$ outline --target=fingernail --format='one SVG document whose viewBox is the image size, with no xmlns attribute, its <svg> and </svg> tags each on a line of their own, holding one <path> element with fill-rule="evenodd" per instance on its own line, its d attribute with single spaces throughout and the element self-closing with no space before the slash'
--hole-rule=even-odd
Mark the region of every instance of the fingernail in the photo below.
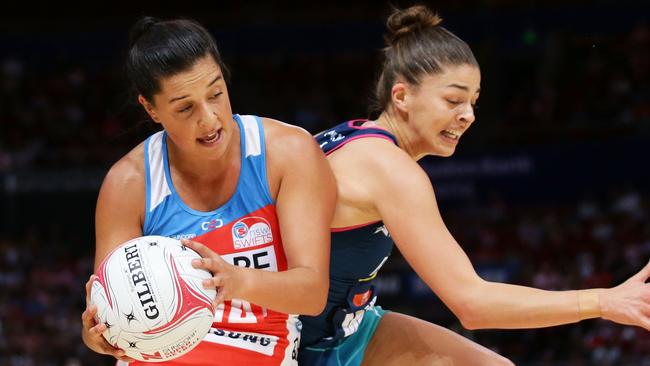
<svg viewBox="0 0 650 366">
<path fill-rule="evenodd" d="M 203 286 L 207 288 L 208 287 L 211 285 L 211 281 L 209 280 L 203 280 L 202 282 Z"/>
<path fill-rule="evenodd" d="M 192 265 L 196 267 L 197 266 L 201 265 L 202 264 L 202 260 L 200 259 L 195 259 L 191 261 Z"/>
</svg>

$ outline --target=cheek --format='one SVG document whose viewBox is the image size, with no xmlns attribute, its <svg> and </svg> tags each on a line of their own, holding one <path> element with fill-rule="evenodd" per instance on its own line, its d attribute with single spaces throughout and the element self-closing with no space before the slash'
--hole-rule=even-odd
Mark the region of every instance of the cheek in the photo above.
<svg viewBox="0 0 650 366">
<path fill-rule="evenodd" d="M 193 133 L 192 129 L 194 124 L 191 121 L 191 117 L 187 119 L 181 118 L 177 116 L 171 115 L 167 115 L 161 122 L 162 127 L 166 130 L 169 135 L 181 139 L 185 138 L 185 136 Z"/>
<path fill-rule="evenodd" d="M 232 114 L 231 103 L 230 105 L 229 94 L 226 92 L 222 95 L 223 97 L 218 104 L 218 112 L 223 114 L 230 115 Z"/>
<path fill-rule="evenodd" d="M 453 114 L 448 110 L 431 105 L 427 109 L 423 116 L 424 117 L 423 126 L 428 130 L 428 134 L 437 134 L 441 131 L 445 129 L 453 118 Z"/>
</svg>

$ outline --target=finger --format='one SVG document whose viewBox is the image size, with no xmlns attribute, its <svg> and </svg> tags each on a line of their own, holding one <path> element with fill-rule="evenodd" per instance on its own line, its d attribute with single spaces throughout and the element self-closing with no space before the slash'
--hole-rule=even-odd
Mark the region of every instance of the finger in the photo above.
<svg viewBox="0 0 650 366">
<path fill-rule="evenodd" d="M 93 274 L 91 274 L 88 280 L 85 285 L 86 295 L 86 304 L 89 304 L 91 300 L 91 291 L 92 285 L 95 275 Z"/>
<path fill-rule="evenodd" d="M 640 326 L 644 328 L 648 331 L 650 331 L 650 318 L 648 317 L 642 317 L 640 320 Z"/>
<path fill-rule="evenodd" d="M 89 328 L 95 325 L 94 322 L 94 317 L 97 311 L 97 308 L 94 304 L 93 306 L 87 307 L 85 311 L 82 314 L 82 323 L 84 326 L 84 328 Z"/>
<path fill-rule="evenodd" d="M 106 342 L 102 347 L 103 352 L 116 358 L 116 359 L 120 359 L 129 356 L 126 356 L 126 352 L 123 350 L 112 346 Z"/>
<path fill-rule="evenodd" d="M 112 355 L 113 356 L 117 358 L 122 357 L 129 357 L 127 356 L 126 355 L 126 351 L 120 348 L 115 345 L 110 344 L 102 335 L 100 343 L 100 347 L 103 353 Z"/>
<path fill-rule="evenodd" d="M 224 285 L 224 281 L 222 277 L 216 276 L 215 277 L 208 279 L 203 280 L 202 282 L 203 288 L 207 289 L 216 288 L 222 287 Z"/>
<path fill-rule="evenodd" d="M 213 302 L 213 306 L 215 309 L 222 303 L 226 300 L 225 291 L 221 290 L 219 290 L 217 291 L 217 295 L 215 298 Z"/>
<path fill-rule="evenodd" d="M 186 246 L 198 253 L 201 257 L 206 258 L 212 257 L 216 255 L 211 249 L 204 245 L 203 244 L 185 239 L 181 239 L 181 243 Z"/>
<path fill-rule="evenodd" d="M 644 268 L 643 268 L 635 275 L 631 278 L 638 280 L 642 282 L 644 282 L 650 278 L 650 261 L 649 261 Z"/>
<path fill-rule="evenodd" d="M 98 324 L 89 329 L 91 335 L 96 336 L 101 336 L 107 329 L 106 325 L 103 323 L 98 323 Z"/>
<path fill-rule="evenodd" d="M 135 362 L 136 360 L 132 358 L 127 356 L 122 356 L 124 357 L 120 357 L 119 360 L 129 363 L 130 362 Z"/>
<path fill-rule="evenodd" d="M 195 268 L 207 269 L 206 260 L 206 258 L 200 258 L 196 259 L 193 259 L 191 262 L 192 266 Z"/>
<path fill-rule="evenodd" d="M 216 257 L 211 258 L 205 258 L 193 259 L 191 263 L 194 268 L 200 269 L 204 269 L 214 273 L 219 272 L 222 267 L 221 266 L 223 262 L 220 258 Z"/>
</svg>

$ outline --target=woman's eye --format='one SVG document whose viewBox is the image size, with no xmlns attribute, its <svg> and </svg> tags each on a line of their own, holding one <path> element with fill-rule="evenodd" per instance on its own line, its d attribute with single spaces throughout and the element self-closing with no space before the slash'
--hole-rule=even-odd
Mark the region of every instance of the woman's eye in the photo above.
<svg viewBox="0 0 650 366">
<path fill-rule="evenodd" d="M 216 98 L 222 94 L 224 92 L 219 92 L 214 94 L 213 94 L 211 98 L 213 99 Z"/>
<path fill-rule="evenodd" d="M 447 102 L 453 105 L 458 105 L 462 103 L 462 102 L 454 100 L 451 100 L 447 99 Z"/>
</svg>

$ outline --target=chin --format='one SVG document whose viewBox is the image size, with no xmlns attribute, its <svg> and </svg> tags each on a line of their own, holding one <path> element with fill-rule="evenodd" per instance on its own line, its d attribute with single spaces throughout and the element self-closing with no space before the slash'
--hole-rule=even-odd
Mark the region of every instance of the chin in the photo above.
<svg viewBox="0 0 650 366">
<path fill-rule="evenodd" d="M 436 156 L 445 157 L 451 157 L 455 152 L 455 148 L 450 148 L 452 149 L 447 148 L 446 149 L 442 149 L 436 152 L 435 154 Z"/>
</svg>

